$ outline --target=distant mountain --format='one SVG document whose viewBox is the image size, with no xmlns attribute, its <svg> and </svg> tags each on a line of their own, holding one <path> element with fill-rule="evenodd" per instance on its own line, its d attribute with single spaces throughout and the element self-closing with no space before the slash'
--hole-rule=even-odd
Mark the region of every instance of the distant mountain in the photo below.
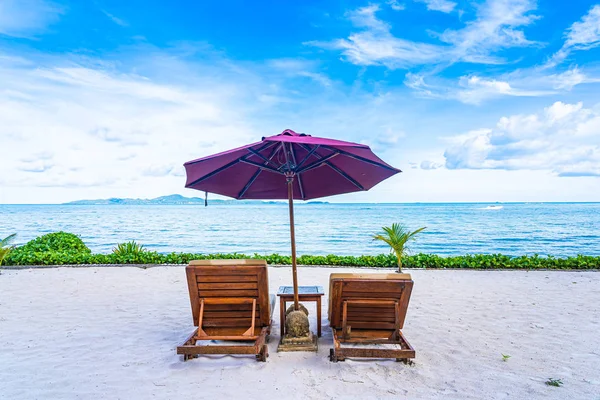
<svg viewBox="0 0 600 400">
<path fill-rule="evenodd" d="M 66 205 L 204 205 L 205 201 L 204 198 L 196 197 L 185 197 L 174 193 L 173 195 L 163 196 L 152 199 L 146 199 L 116 198 L 89 200 L 80 200 L 64 203 Z M 233 200 L 209 199 L 207 203 L 212 204 L 269 204 L 287 204 L 281 201 L 237 200 L 231 199 Z M 308 204 L 329 204 L 326 202 L 308 202 Z"/>
</svg>

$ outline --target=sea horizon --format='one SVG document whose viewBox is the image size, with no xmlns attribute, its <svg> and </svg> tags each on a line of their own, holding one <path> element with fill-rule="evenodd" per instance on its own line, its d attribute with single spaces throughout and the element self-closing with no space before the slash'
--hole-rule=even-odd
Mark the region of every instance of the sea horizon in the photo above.
<svg viewBox="0 0 600 400">
<path fill-rule="evenodd" d="M 374 255 L 389 252 L 385 245 L 372 241 L 372 235 L 395 222 L 404 224 L 409 229 L 426 228 L 411 245 L 411 252 L 451 256 L 468 254 L 549 255 L 560 257 L 579 255 L 600 255 L 600 202 L 545 202 L 383 203 L 303 203 L 298 200 L 295 219 L 298 254 Z M 179 252 L 201 253 L 290 254 L 287 202 L 270 203 L 237 201 L 222 203 L 209 201 L 208 207 L 198 204 L 143 204 L 139 205 L 117 204 L 86 205 L 68 204 L 34 204 L 0 205 L 0 214 L 4 222 L 0 236 L 18 233 L 16 244 L 22 244 L 46 233 L 64 231 L 79 235 L 93 252 L 108 253 L 118 244 L 132 240 L 160 253 Z"/>
</svg>

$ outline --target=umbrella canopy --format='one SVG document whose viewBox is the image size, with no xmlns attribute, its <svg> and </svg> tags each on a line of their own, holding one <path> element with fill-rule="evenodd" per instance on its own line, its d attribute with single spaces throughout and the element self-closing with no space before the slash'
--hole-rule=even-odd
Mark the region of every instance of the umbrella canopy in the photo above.
<svg viewBox="0 0 600 400">
<path fill-rule="evenodd" d="M 288 192 L 283 176 L 292 174 L 296 177 L 293 188 L 293 199 L 306 200 L 352 192 L 368 190 L 383 180 L 401 171 L 389 165 L 376 156 L 367 145 L 315 137 L 304 134 L 299 134 L 291 130 L 285 130 L 281 134 L 263 138 L 262 141 L 185 163 L 187 176 L 186 187 L 240 199 L 288 199 Z"/>
<path fill-rule="evenodd" d="M 295 301 L 295 307 L 298 308 L 297 291 L 296 258 L 293 215 L 293 199 L 306 200 L 352 192 L 368 190 L 377 184 L 401 171 L 389 165 L 376 156 L 368 146 L 360 144 L 300 134 L 288 129 L 277 135 L 265 137 L 261 141 L 220 153 L 190 161 L 184 164 L 187 176 L 186 187 L 239 199 L 288 199 L 290 210 L 290 228 L 292 247 L 292 261 Z"/>
</svg>

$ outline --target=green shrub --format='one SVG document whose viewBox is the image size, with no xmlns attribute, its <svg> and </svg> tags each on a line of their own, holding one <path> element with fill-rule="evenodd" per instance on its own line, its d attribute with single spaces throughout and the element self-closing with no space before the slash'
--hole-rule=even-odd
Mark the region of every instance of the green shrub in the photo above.
<svg viewBox="0 0 600 400">
<path fill-rule="evenodd" d="M 55 265 L 68 264 L 89 263 L 88 259 L 93 259 L 91 251 L 78 236 L 71 233 L 61 232 L 47 234 L 30 241 L 24 245 L 17 247 L 5 258 L 5 265 Z"/>
<path fill-rule="evenodd" d="M 62 232 L 62 231 L 44 235 L 33 240 L 17 248 L 21 251 L 30 252 L 63 252 L 86 253 L 91 253 L 91 251 L 77 235 L 70 233 Z"/>
<path fill-rule="evenodd" d="M 134 242 L 123 243 L 117 246 L 111 254 L 93 254 L 77 236 L 61 232 L 40 237 L 10 252 L 4 260 L 4 265 L 53 265 L 76 264 L 185 264 L 194 259 L 226 259 L 247 258 L 264 259 L 270 264 L 291 265 L 290 255 L 270 254 L 260 254 L 248 255 L 236 253 L 197 254 L 191 253 L 159 253 L 147 250 L 142 246 Z M 403 257 L 404 268 L 451 269 L 519 269 L 523 270 L 544 269 L 600 269 L 600 257 L 579 255 L 574 257 L 556 258 L 551 256 L 543 257 L 537 255 L 516 257 L 499 254 L 482 254 L 446 257 L 433 254 L 417 254 Z M 388 254 L 353 256 L 329 255 L 322 256 L 300 255 L 297 262 L 302 265 L 327 265 L 357 267 L 388 268 L 397 268 L 397 257 L 393 254 Z"/>
</svg>

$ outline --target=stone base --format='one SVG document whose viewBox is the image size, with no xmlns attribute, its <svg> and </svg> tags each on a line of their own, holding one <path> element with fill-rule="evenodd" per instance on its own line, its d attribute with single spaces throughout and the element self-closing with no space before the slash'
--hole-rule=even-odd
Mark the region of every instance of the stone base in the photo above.
<svg viewBox="0 0 600 400">
<path fill-rule="evenodd" d="M 308 337 L 299 338 L 289 337 L 283 336 L 279 344 L 277 351 L 280 352 L 303 351 L 306 352 L 318 352 L 318 347 L 317 336 L 312 334 L 312 331 Z"/>
</svg>

